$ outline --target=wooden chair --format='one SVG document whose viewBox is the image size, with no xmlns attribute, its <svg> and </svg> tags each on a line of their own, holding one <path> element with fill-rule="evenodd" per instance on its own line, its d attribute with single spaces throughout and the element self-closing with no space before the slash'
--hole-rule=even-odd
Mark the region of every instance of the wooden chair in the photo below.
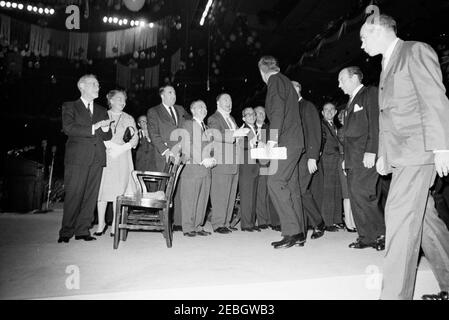
<svg viewBox="0 0 449 320">
<path fill-rule="evenodd" d="M 167 172 L 133 171 L 132 174 L 133 180 L 137 188 L 137 192 L 132 195 L 117 196 L 116 203 L 114 239 L 113 248 L 117 250 L 120 240 L 126 241 L 129 230 L 149 230 L 162 231 L 169 249 L 172 245 L 172 225 L 169 212 L 173 204 L 173 195 L 180 172 L 182 168 L 181 160 L 178 158 L 177 162 L 170 164 Z M 157 192 L 149 192 L 149 184 L 157 184 Z"/>
</svg>

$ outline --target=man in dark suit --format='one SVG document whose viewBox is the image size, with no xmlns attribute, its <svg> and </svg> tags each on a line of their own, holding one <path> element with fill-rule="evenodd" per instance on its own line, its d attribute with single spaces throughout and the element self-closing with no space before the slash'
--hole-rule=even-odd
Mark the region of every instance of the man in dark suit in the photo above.
<svg viewBox="0 0 449 320">
<path fill-rule="evenodd" d="M 310 189 L 312 179 L 314 174 L 317 170 L 317 163 L 320 155 L 321 141 L 321 122 L 318 111 L 313 103 L 303 98 L 301 94 L 301 84 L 295 81 L 291 81 L 297 93 L 298 97 L 299 110 L 301 117 L 304 133 L 305 152 L 301 157 L 298 169 L 303 209 L 308 221 L 306 225 L 311 225 L 314 231 L 311 236 L 312 240 L 322 237 L 326 226 L 321 215 L 319 207 L 314 198 Z M 339 231 L 330 226 L 328 231 Z"/>
<path fill-rule="evenodd" d="M 106 164 L 106 152 L 104 141 L 110 140 L 112 136 L 109 125 L 111 121 L 108 116 L 106 109 L 94 103 L 94 99 L 98 98 L 99 88 L 99 83 L 94 75 L 85 75 L 79 79 L 77 86 L 82 96 L 78 100 L 64 103 L 62 109 L 62 125 L 64 133 L 69 137 L 66 143 L 64 166 L 65 164 L 64 181 L 65 196 L 64 201 L 64 210 L 61 230 L 60 228 L 58 243 L 68 242 L 74 234 L 76 240 L 82 240 L 89 241 L 97 239 L 92 237 L 89 230 L 94 216 L 94 212 L 97 201 L 103 168 Z"/>
<path fill-rule="evenodd" d="M 226 234 L 238 229 L 230 226 L 233 211 L 235 202 L 238 183 L 238 165 L 236 159 L 236 151 L 237 153 L 236 143 L 237 139 L 233 136 L 232 132 L 238 128 L 234 119 L 231 115 L 232 107 L 232 100 L 230 95 L 225 92 L 217 96 L 217 111 L 207 119 L 209 128 L 216 130 L 213 138 L 215 146 L 214 151 L 214 157 L 217 161 L 217 165 L 212 170 L 211 194 L 210 195 L 212 208 L 211 211 L 211 222 L 214 232 Z"/>
<path fill-rule="evenodd" d="M 162 103 L 147 110 L 147 116 L 149 136 L 156 151 L 154 155 L 156 167 L 156 171 L 163 172 L 170 159 L 177 156 L 172 149 L 179 141 L 172 141 L 170 138 L 171 133 L 177 128 L 181 128 L 186 117 L 186 113 L 183 107 L 175 104 L 176 100 L 176 93 L 173 87 L 169 85 L 160 88 L 159 92 Z M 181 215 L 182 217 L 178 188 L 176 188 L 174 196 L 174 202 L 173 227 L 174 231 L 181 231 Z"/>
<path fill-rule="evenodd" d="M 205 231 L 202 226 L 204 222 L 209 197 L 211 182 L 211 168 L 217 163 L 207 150 L 209 138 L 206 127 L 203 121 L 207 113 L 207 107 L 202 100 L 193 101 L 190 107 L 193 116 L 193 120 L 186 120 L 183 125 L 186 132 L 181 144 L 182 150 L 186 163 L 181 173 L 180 180 L 180 196 L 182 208 L 182 228 L 184 236 L 193 237 L 198 236 L 209 236 L 210 232 Z"/>
<path fill-rule="evenodd" d="M 272 243 L 275 249 L 282 248 L 289 248 L 296 245 L 303 246 L 306 240 L 304 221 L 298 177 L 298 163 L 304 150 L 304 138 L 301 117 L 298 111 L 297 94 L 290 80 L 281 73 L 276 59 L 271 56 L 264 56 L 259 61 L 258 66 L 263 80 L 267 85 L 267 91 L 265 107 L 270 124 L 270 139 L 266 144 L 268 154 L 274 146 L 287 147 L 287 159 L 277 161 L 277 168 L 276 172 L 268 177 L 268 183 L 269 195 L 280 218 L 283 239 Z M 271 165 L 276 162 L 271 160 Z"/>
<path fill-rule="evenodd" d="M 149 136 L 147 123 L 147 119 L 146 115 L 141 115 L 138 119 L 137 124 L 139 128 L 138 132 L 139 138 L 139 144 L 136 151 L 136 162 L 135 169 L 141 171 L 158 171 L 155 162 L 155 152 L 156 152 Z"/>
<path fill-rule="evenodd" d="M 420 246 L 429 262 L 442 292 L 434 295 L 424 295 L 423 299 L 448 300 L 449 282 L 449 231 L 442 220 L 438 217 L 433 198 L 429 196 L 429 189 L 433 183 L 437 172 L 440 177 L 447 176 L 449 169 L 449 101 L 445 94 L 441 71 L 437 55 L 429 45 L 419 42 L 401 40 L 396 35 L 396 23 L 394 19 L 385 15 L 370 16 L 361 29 L 362 49 L 371 56 L 382 54 L 383 58 L 379 86 L 380 124 L 379 145 L 379 157 L 376 164 L 378 172 L 383 175 L 392 172 L 392 178 L 385 209 L 386 229 L 386 251 L 383 269 L 382 299 L 412 299 L 414 290 Z"/>
<path fill-rule="evenodd" d="M 354 66 L 345 68 L 340 71 L 338 78 L 339 86 L 345 94 L 351 96 L 345 111 L 344 142 L 344 168 L 347 174 L 350 200 L 354 218 L 359 237 L 356 241 L 350 244 L 350 248 L 360 249 L 372 247 L 378 250 L 384 250 L 385 225 L 382 213 L 378 206 L 377 188 L 378 174 L 374 166 L 378 148 L 378 137 L 379 133 L 378 120 L 379 111 L 377 87 L 365 87 L 362 83 L 363 75 L 360 69 Z"/>
<path fill-rule="evenodd" d="M 321 212 L 326 225 L 326 227 L 334 226 L 335 228 L 342 224 L 342 190 L 340 178 L 341 165 L 340 165 L 343 152 L 343 145 L 338 136 L 338 130 L 333 120 L 337 112 L 334 104 L 330 103 L 326 103 L 323 107 L 322 113 L 323 117 L 322 125 L 324 134 L 323 137 L 323 148 L 320 163 L 321 174 L 323 181 L 321 191 L 322 195 Z"/>
<path fill-rule="evenodd" d="M 270 199 L 268 194 L 267 181 L 268 175 L 264 174 L 264 172 L 269 166 L 269 162 L 265 162 L 257 161 L 259 165 L 259 173 L 257 189 L 256 212 L 258 227 L 261 229 L 266 229 L 269 225 L 273 230 L 280 231 L 280 222 L 279 217 Z M 257 142 L 259 147 L 264 146 L 269 138 L 269 125 L 265 122 L 266 116 L 265 108 L 261 106 L 257 106 L 254 110 L 256 114 L 256 121 L 255 126 L 258 138 Z"/>
<path fill-rule="evenodd" d="M 238 181 L 240 196 L 240 206 L 241 220 L 240 222 L 241 230 L 251 232 L 256 231 L 260 231 L 262 230 L 255 225 L 256 219 L 257 189 L 259 174 L 259 166 L 256 161 L 250 157 L 250 153 L 251 149 L 256 148 L 257 142 L 257 134 L 255 126 L 256 115 L 254 110 L 249 107 L 243 109 L 242 114 L 244 123 L 244 127 L 250 130 L 247 136 L 243 138 L 242 150 L 239 153 L 239 181 Z"/>
</svg>

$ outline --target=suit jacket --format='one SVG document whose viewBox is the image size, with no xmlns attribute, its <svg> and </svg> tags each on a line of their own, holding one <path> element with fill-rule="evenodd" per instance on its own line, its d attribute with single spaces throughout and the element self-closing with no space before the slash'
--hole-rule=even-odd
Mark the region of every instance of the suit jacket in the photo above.
<svg viewBox="0 0 449 320">
<path fill-rule="evenodd" d="M 298 109 L 298 96 L 291 82 L 287 77 L 280 73 L 277 73 L 270 76 L 267 83 L 267 92 L 265 104 L 266 113 L 270 123 L 270 130 L 277 130 L 277 133 L 274 137 L 274 141 L 278 141 L 278 146 L 285 146 L 288 148 L 299 149 L 301 153 L 304 148 L 304 139 L 302 123 L 300 113 Z M 270 131 L 270 133 L 274 133 L 275 131 Z"/>
<path fill-rule="evenodd" d="M 336 155 L 340 155 L 342 152 L 343 145 L 339 138 L 337 129 L 334 122 L 332 128 L 330 125 L 328 121 L 324 120 L 323 119 L 322 124 L 324 134 L 323 143 L 323 147 L 322 156 Z"/>
<path fill-rule="evenodd" d="M 399 40 L 385 69 L 381 74 L 379 87 L 380 123 L 379 154 L 385 158 L 388 172 L 391 166 L 405 166 L 430 164 L 434 162 L 433 150 L 449 150 L 449 101 L 445 94 L 445 88 L 442 82 L 442 76 L 437 54 L 429 45 L 419 42 Z"/>
<path fill-rule="evenodd" d="M 302 98 L 299 102 L 299 109 L 302 121 L 304 131 L 305 153 L 305 158 L 318 160 L 320 152 L 321 144 L 321 122 L 319 114 L 314 104 L 309 101 Z"/>
<path fill-rule="evenodd" d="M 230 129 L 227 124 L 226 121 L 219 111 L 217 111 L 209 117 L 207 121 L 209 128 L 217 130 L 220 132 L 220 137 L 215 135 L 213 136 L 214 146 L 214 156 L 219 164 L 212 169 L 212 173 L 221 174 L 235 174 L 238 172 L 237 155 L 237 149 L 236 142 L 229 138 L 225 135 L 225 131 Z M 230 161 L 232 159 L 233 164 L 224 164 L 225 160 L 229 158 Z M 221 156 L 219 155 L 218 150 L 222 151 L 221 152 Z M 235 124 L 235 119 L 230 115 Z M 229 154 L 232 150 L 232 158 L 230 154 Z"/>
<path fill-rule="evenodd" d="M 183 170 L 183 177 L 195 177 L 193 176 L 203 177 L 209 175 L 211 170 L 200 164 L 204 158 L 211 157 L 210 152 L 203 157 L 203 152 L 206 153 L 210 143 L 210 138 L 207 132 L 202 132 L 202 129 L 196 120 L 186 120 L 183 125 L 183 127 L 186 131 L 187 135 L 183 136 L 181 147 L 186 163 Z"/>
<path fill-rule="evenodd" d="M 95 103 L 93 105 L 93 116 L 91 117 L 89 112 L 80 98 L 79 100 L 64 103 L 62 107 L 62 127 L 64 132 L 68 137 L 65 148 L 65 165 L 72 165 L 89 166 L 95 163 L 106 167 L 106 155 L 104 141 L 110 140 L 112 137 L 112 131 L 105 132 L 100 128 L 95 131 L 94 135 L 92 135 L 92 125 L 100 121 L 109 119 L 106 109 Z"/>
<path fill-rule="evenodd" d="M 248 129 L 250 130 L 247 136 L 244 137 L 241 144 L 239 145 L 240 149 L 238 153 L 239 157 L 239 164 L 244 165 L 254 165 L 258 168 L 256 159 L 251 159 L 251 157 L 250 150 L 256 147 L 255 145 L 251 146 L 250 141 L 256 137 L 257 132 L 253 132 L 253 130 L 245 123 L 243 127 Z M 254 127 L 254 131 L 256 131 L 257 127 Z M 258 175 L 258 171 L 257 170 L 256 176 Z"/>
<path fill-rule="evenodd" d="M 348 105 L 345 112 L 344 141 L 344 146 L 345 168 L 358 168 L 363 167 L 363 161 L 364 153 L 372 153 L 377 154 L 378 150 L 379 122 L 378 89 L 374 87 L 362 87 L 360 90 Z"/>
<path fill-rule="evenodd" d="M 170 141 L 170 135 L 174 129 L 181 128 L 186 118 L 186 112 L 183 107 L 178 105 L 174 105 L 175 112 L 177 117 L 178 122 L 177 126 L 170 114 L 162 104 L 160 104 L 151 108 L 147 111 L 148 128 L 150 138 L 160 156 L 166 149 L 171 149 L 178 141 Z"/>
<path fill-rule="evenodd" d="M 141 136 L 139 140 L 139 144 L 136 151 L 136 167 L 135 165 L 136 170 L 149 171 L 157 171 L 154 157 L 155 149 L 152 143 L 148 141 L 146 137 Z M 141 130 L 139 129 L 139 135 Z"/>
</svg>

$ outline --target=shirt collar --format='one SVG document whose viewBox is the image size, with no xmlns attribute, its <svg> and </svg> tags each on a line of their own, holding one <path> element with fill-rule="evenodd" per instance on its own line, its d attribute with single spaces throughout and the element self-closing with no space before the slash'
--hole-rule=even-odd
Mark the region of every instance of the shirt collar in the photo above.
<svg viewBox="0 0 449 320">
<path fill-rule="evenodd" d="M 303 99 L 302 95 L 300 98 L 299 96 L 298 102 L 299 102 Z"/>
<path fill-rule="evenodd" d="M 399 39 L 397 36 L 396 39 L 392 41 L 390 45 L 388 47 L 384 55 L 383 56 L 384 61 L 383 68 L 387 68 L 386 67 L 390 59 L 395 47 L 399 40 Z"/>
<path fill-rule="evenodd" d="M 220 109 L 217 109 L 217 110 L 224 118 L 225 119 L 229 118 L 230 116 L 230 114 L 224 112 Z"/>
<path fill-rule="evenodd" d="M 201 125 L 203 122 L 204 121 L 200 121 L 198 118 L 194 117 L 193 118 L 199 125 L 200 123 L 200 127 Z"/>
<path fill-rule="evenodd" d="M 80 98 L 83 103 L 84 104 L 87 109 L 89 105 L 89 102 L 87 102 L 87 100 L 86 100 L 82 97 Z M 93 107 L 93 101 L 90 102 L 92 105 Z"/>
<path fill-rule="evenodd" d="M 163 103 L 161 104 L 169 111 L 170 111 L 170 107 L 166 105 Z M 173 106 L 172 106 L 173 108 L 175 107 Z"/>
<path fill-rule="evenodd" d="M 352 100 L 363 87 L 363 84 L 360 84 L 353 92 L 350 98 Z"/>
</svg>

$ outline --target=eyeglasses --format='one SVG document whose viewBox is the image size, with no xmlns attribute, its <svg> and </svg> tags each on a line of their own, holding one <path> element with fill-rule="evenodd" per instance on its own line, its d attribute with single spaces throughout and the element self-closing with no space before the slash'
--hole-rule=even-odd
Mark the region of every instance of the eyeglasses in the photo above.
<svg viewBox="0 0 449 320">
<path fill-rule="evenodd" d="M 246 116 L 244 117 L 251 116 L 256 116 L 256 114 L 254 113 L 248 113 L 244 115 Z"/>
</svg>

